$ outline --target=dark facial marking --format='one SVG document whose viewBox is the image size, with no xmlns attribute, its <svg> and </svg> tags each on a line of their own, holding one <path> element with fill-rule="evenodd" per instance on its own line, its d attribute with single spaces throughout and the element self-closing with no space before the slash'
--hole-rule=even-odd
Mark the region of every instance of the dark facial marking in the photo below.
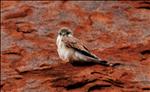
<svg viewBox="0 0 150 92">
<path fill-rule="evenodd" d="M 72 33 L 68 31 L 69 32 L 66 32 L 67 35 Z"/>
</svg>

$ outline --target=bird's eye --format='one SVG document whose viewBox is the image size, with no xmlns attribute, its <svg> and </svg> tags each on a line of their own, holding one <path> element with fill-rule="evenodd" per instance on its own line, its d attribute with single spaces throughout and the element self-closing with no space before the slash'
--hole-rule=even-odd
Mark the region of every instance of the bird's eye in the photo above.
<svg viewBox="0 0 150 92">
<path fill-rule="evenodd" d="M 59 35 L 62 35 L 62 33 L 59 33 Z"/>
<path fill-rule="evenodd" d="M 70 34 L 70 32 L 67 32 L 67 34 Z"/>
</svg>

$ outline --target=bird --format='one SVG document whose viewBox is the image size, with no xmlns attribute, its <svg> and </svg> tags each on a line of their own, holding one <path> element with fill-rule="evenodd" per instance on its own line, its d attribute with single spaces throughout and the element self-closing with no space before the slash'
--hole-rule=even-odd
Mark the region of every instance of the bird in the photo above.
<svg viewBox="0 0 150 92">
<path fill-rule="evenodd" d="M 61 59 L 66 62 L 71 62 L 73 64 L 90 64 L 90 63 L 103 65 L 104 66 L 112 66 L 115 65 L 107 62 L 109 61 L 103 60 L 94 54 L 89 51 L 89 50 L 82 41 L 73 36 L 73 34 L 72 30 L 66 27 L 63 27 L 59 29 L 56 41 L 57 49 L 58 54 Z"/>
</svg>

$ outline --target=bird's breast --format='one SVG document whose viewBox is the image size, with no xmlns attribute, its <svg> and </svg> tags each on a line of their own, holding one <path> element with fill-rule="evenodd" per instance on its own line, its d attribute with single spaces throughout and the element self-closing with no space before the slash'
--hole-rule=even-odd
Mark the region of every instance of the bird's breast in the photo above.
<svg viewBox="0 0 150 92">
<path fill-rule="evenodd" d="M 66 47 L 65 43 L 60 40 L 62 39 L 58 38 L 57 41 L 57 50 L 59 55 L 61 59 L 65 60 L 69 60 L 72 56 L 74 52 L 73 49 Z"/>
</svg>

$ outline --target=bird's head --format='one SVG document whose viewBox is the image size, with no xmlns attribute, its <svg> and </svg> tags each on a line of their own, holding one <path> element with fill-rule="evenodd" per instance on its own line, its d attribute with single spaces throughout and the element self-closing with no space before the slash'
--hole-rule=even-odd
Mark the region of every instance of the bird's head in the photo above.
<svg viewBox="0 0 150 92">
<path fill-rule="evenodd" d="M 64 27 L 60 29 L 58 33 L 58 35 L 63 36 L 67 36 L 72 35 L 72 31 L 69 29 L 65 27 Z"/>
</svg>

